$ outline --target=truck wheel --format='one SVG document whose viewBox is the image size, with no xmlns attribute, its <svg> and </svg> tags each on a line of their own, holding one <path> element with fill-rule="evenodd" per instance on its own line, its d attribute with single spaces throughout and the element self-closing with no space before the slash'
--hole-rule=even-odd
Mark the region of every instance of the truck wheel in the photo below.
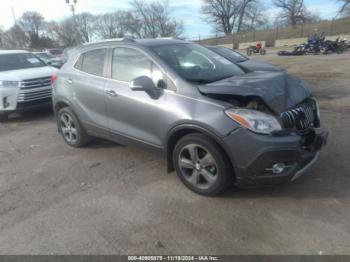
<svg viewBox="0 0 350 262">
<path fill-rule="evenodd" d="M 84 146 L 89 142 L 90 138 L 81 125 L 78 120 L 78 119 L 73 112 L 69 107 L 64 108 L 60 109 L 57 115 L 57 119 L 58 129 L 62 136 L 65 142 L 69 145 L 73 147 L 82 147 Z"/>
<path fill-rule="evenodd" d="M 180 139 L 175 147 L 173 154 L 173 163 L 177 174 L 186 187 L 199 194 L 209 196 L 215 196 L 222 193 L 232 185 L 233 181 L 233 171 L 228 158 L 220 147 L 206 135 L 196 133 L 187 135 Z"/>
</svg>

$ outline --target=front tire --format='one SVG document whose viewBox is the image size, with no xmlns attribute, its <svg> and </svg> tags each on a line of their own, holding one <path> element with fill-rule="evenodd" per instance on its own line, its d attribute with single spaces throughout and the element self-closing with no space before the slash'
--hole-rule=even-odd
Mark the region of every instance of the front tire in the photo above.
<svg viewBox="0 0 350 262">
<path fill-rule="evenodd" d="M 221 194 L 232 185 L 233 179 L 233 172 L 229 160 L 221 148 L 211 139 L 205 135 L 196 133 L 187 135 L 180 139 L 175 147 L 173 155 L 173 163 L 177 174 L 186 187 L 199 194 L 209 196 L 215 196 Z"/>
<path fill-rule="evenodd" d="M 78 119 L 70 108 L 67 107 L 65 108 L 60 109 L 57 115 L 57 121 L 58 129 L 64 140 L 67 144 L 73 147 L 82 147 L 84 146 L 89 142 L 90 138 L 85 131 L 78 120 Z"/>
</svg>

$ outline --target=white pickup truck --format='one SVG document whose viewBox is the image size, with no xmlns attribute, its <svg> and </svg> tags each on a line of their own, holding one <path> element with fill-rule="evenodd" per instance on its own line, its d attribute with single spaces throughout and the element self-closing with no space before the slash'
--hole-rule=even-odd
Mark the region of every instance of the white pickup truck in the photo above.
<svg viewBox="0 0 350 262">
<path fill-rule="evenodd" d="M 51 105 L 52 101 L 51 75 L 58 70 L 47 65 L 40 60 L 31 53 L 20 50 L 0 50 L 0 122 L 7 120 L 9 114 L 15 112 L 27 110 L 38 107 L 47 106 Z"/>
</svg>

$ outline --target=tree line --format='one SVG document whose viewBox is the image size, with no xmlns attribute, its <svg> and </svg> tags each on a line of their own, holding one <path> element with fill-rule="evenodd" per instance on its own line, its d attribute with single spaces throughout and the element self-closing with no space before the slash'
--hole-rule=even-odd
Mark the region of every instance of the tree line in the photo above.
<svg viewBox="0 0 350 262">
<path fill-rule="evenodd" d="M 237 33 L 249 31 L 253 31 L 268 27 L 271 17 L 265 12 L 265 8 L 262 0 L 202 0 L 202 8 L 201 10 L 204 15 L 206 20 L 213 25 L 214 31 L 225 34 Z M 304 0 L 273 0 L 273 5 L 280 10 L 275 22 L 275 26 L 291 26 L 295 28 L 300 24 L 308 22 L 314 22 L 320 20 L 318 14 L 313 12 L 306 7 Z M 333 15 L 350 16 L 350 0 L 333 0 L 341 3 L 341 8 L 338 13 Z"/>
<path fill-rule="evenodd" d="M 0 33 L 0 46 L 3 48 L 17 49 L 28 48 L 36 49 L 59 46 L 64 47 L 73 46 L 99 39 L 104 39 L 119 38 L 129 36 L 140 38 L 173 37 L 180 37 L 184 31 L 184 26 L 182 21 L 174 18 L 171 14 L 170 8 L 168 2 L 146 2 L 142 0 L 134 0 L 130 2 L 131 10 L 121 10 L 98 15 L 94 15 L 88 12 L 81 13 L 64 19 L 58 22 L 54 21 L 47 22 L 41 14 L 35 11 L 29 11 L 24 13 L 9 30 Z"/>
<path fill-rule="evenodd" d="M 168 2 L 161 2 L 157 0 L 150 2 L 142 0 L 131 0 L 129 10 L 122 10 L 96 15 L 86 12 L 58 21 L 46 21 L 40 13 L 33 11 L 25 12 L 10 29 L 0 32 L 0 48 L 18 49 L 29 48 L 36 49 L 52 47 L 66 47 L 73 46 L 99 39 L 119 38 L 126 36 L 132 36 L 138 38 L 177 37 L 183 36 L 184 30 L 184 23 L 173 16 Z M 270 24 L 271 18 L 266 13 L 263 4 L 263 0 L 202 0 L 201 12 L 205 21 L 213 26 L 214 32 L 227 34 L 253 31 L 266 28 Z M 275 25 L 282 26 L 290 26 L 294 28 L 299 24 L 319 20 L 317 15 L 306 8 L 304 0 L 273 0 L 273 4 L 281 11 Z M 338 13 L 342 16 L 350 16 L 350 0 L 332 0 L 341 2 L 341 8 Z"/>
</svg>

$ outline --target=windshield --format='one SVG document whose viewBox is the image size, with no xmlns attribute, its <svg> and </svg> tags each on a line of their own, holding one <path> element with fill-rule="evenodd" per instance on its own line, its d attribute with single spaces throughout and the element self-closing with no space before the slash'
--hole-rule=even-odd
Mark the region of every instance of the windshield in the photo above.
<svg viewBox="0 0 350 262">
<path fill-rule="evenodd" d="M 238 63 L 243 62 L 248 60 L 249 59 L 239 53 L 227 48 L 223 47 L 209 47 L 209 49 L 210 49 L 216 53 L 224 57 L 230 61 L 234 63 Z"/>
<path fill-rule="evenodd" d="M 55 58 L 54 56 L 44 53 L 35 53 L 34 55 L 38 57 L 38 58 L 42 60 L 46 63 L 50 62 L 51 60 Z"/>
<path fill-rule="evenodd" d="M 0 55 L 0 71 L 5 71 L 21 69 L 32 68 L 47 66 L 45 64 L 32 54 L 30 53 L 16 53 L 14 54 L 4 54 Z"/>
<path fill-rule="evenodd" d="M 182 44 L 178 44 L 155 46 L 151 48 L 157 55 L 177 72 L 181 77 L 190 82 L 205 83 L 210 83 L 234 76 L 245 74 L 240 68 L 221 56 L 199 45 L 187 43 Z"/>
</svg>

